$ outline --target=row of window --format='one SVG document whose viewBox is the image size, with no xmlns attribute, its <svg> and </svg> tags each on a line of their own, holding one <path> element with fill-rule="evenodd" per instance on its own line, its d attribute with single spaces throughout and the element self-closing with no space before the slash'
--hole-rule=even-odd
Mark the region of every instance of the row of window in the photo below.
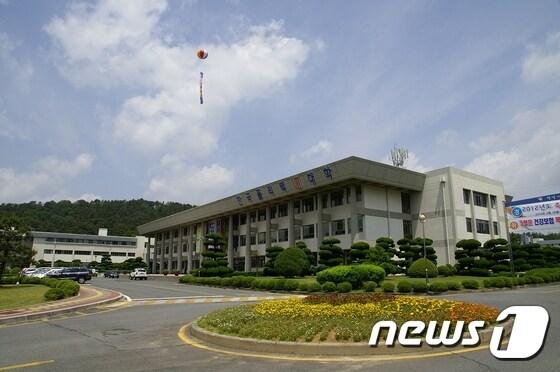
<svg viewBox="0 0 560 372">
<path fill-rule="evenodd" d="M 84 251 L 78 250 L 74 251 L 70 250 L 54 250 L 55 256 L 56 255 L 69 255 L 88 256 L 92 256 L 92 251 Z M 117 251 L 113 252 L 97 251 L 93 251 L 93 255 L 97 256 L 109 255 L 112 256 L 131 257 L 135 257 L 135 252 L 119 252 Z M 52 254 L 53 250 L 51 249 L 44 249 L 44 254 Z"/>
<path fill-rule="evenodd" d="M 136 246 L 136 241 L 122 241 L 100 240 L 86 239 L 64 238 L 57 238 L 50 237 L 46 238 L 46 242 L 61 243 L 69 243 L 84 244 L 119 245 L 128 246 Z"/>
<path fill-rule="evenodd" d="M 486 220 L 476 219 L 476 232 L 482 234 L 490 234 L 490 225 L 489 221 Z M 468 217 L 466 219 L 466 226 L 467 232 L 472 232 L 473 230 L 472 219 Z M 492 225 L 494 235 L 499 235 L 498 226 L 498 222 L 494 221 L 493 220 Z"/>
<path fill-rule="evenodd" d="M 497 204 L 497 199 L 495 195 L 490 195 L 482 193 L 476 191 L 472 191 L 473 203 L 475 206 L 486 207 L 488 206 L 488 196 L 490 200 L 490 204 L 491 208 L 495 209 Z M 467 189 L 463 189 L 463 198 L 465 204 L 471 204 L 471 190 Z"/>
</svg>

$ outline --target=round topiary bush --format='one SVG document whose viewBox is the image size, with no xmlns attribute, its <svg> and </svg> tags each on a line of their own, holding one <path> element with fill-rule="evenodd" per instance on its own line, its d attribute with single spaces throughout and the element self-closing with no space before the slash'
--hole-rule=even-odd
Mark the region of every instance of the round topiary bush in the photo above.
<svg viewBox="0 0 560 372">
<path fill-rule="evenodd" d="M 438 269 L 436 265 L 431 261 L 427 259 L 421 258 L 412 263 L 408 270 L 408 275 L 411 277 L 420 278 L 426 276 L 426 270 L 427 268 L 428 277 L 432 278 L 438 276 Z"/>
<path fill-rule="evenodd" d="M 393 293 L 395 289 L 395 284 L 391 282 L 385 282 L 382 284 L 382 288 L 383 292 Z"/>
<path fill-rule="evenodd" d="M 456 291 L 461 289 L 461 285 L 460 282 L 456 281 L 448 281 L 447 284 L 448 289 L 451 290 Z"/>
<path fill-rule="evenodd" d="M 64 291 L 60 288 L 52 288 L 46 291 L 44 295 L 44 296 L 47 301 L 52 301 L 62 299 L 65 297 Z"/>
<path fill-rule="evenodd" d="M 305 272 L 309 270 L 309 263 L 305 252 L 301 249 L 293 247 L 290 247 L 281 252 L 276 258 L 274 264 L 274 269 L 278 274 L 288 278 L 296 276 L 301 276 Z"/>
<path fill-rule="evenodd" d="M 363 284 L 363 290 L 366 292 L 374 292 L 377 287 L 378 286 L 376 282 L 372 281 L 368 281 Z"/>
<path fill-rule="evenodd" d="M 410 293 L 412 290 L 412 283 L 408 281 L 404 280 L 397 283 L 397 291 L 400 293 Z"/>
<path fill-rule="evenodd" d="M 337 291 L 343 293 L 347 293 L 351 291 L 352 289 L 352 284 L 348 282 L 340 282 L 342 283 L 338 283 L 336 287 L 337 287 Z"/>
<path fill-rule="evenodd" d="M 425 293 L 428 291 L 428 287 L 424 281 L 417 281 L 412 284 L 414 294 L 415 293 Z"/>
<path fill-rule="evenodd" d="M 379 283 L 384 280 L 385 274 L 384 269 L 376 265 L 368 264 L 361 264 L 357 265 L 346 265 L 333 267 L 319 272 L 316 277 L 317 281 L 322 284 L 328 281 L 330 281 L 336 284 L 343 282 L 348 282 L 352 284 L 353 288 L 357 289 L 361 287 L 363 282 L 372 281 Z"/>
<path fill-rule="evenodd" d="M 429 288 L 431 292 L 440 293 L 446 292 L 448 290 L 448 286 L 446 282 L 435 282 L 430 284 Z"/>
<path fill-rule="evenodd" d="M 323 291 L 326 292 L 335 292 L 336 290 L 336 284 L 332 282 L 328 281 L 330 282 L 327 282 L 323 283 L 322 288 Z"/>
<path fill-rule="evenodd" d="M 288 281 L 287 279 L 284 285 L 284 290 L 289 291 L 294 291 L 298 289 L 299 282 L 297 280 L 289 279 Z"/>
<path fill-rule="evenodd" d="M 60 280 L 61 284 L 56 288 L 58 288 L 62 289 L 64 293 L 64 297 L 71 297 L 77 295 L 80 289 L 80 286 L 76 282 L 68 280 Z"/>
<path fill-rule="evenodd" d="M 447 265 L 442 265 L 437 267 L 438 273 L 439 275 L 447 277 L 455 275 L 451 267 Z"/>
<path fill-rule="evenodd" d="M 322 288 L 320 284 L 316 282 L 313 282 L 308 284 L 307 289 L 308 292 L 318 292 L 322 290 Z"/>
<path fill-rule="evenodd" d="M 480 288 L 480 284 L 477 280 L 467 279 L 469 280 L 464 280 L 461 282 L 462 286 L 466 289 L 478 289 Z"/>
</svg>

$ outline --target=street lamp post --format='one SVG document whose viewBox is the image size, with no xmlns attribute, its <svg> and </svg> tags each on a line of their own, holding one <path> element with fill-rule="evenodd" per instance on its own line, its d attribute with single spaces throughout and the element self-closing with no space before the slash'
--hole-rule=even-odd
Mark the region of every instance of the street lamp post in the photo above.
<svg viewBox="0 0 560 372">
<path fill-rule="evenodd" d="M 422 239 L 423 245 L 423 253 L 425 262 L 425 276 L 426 284 L 427 290 L 429 285 L 428 278 L 428 273 L 427 264 L 426 259 L 427 261 L 427 255 L 425 241 L 425 225 L 426 217 L 422 212 L 419 216 L 419 219 L 422 225 L 422 235 L 423 241 Z"/>
</svg>

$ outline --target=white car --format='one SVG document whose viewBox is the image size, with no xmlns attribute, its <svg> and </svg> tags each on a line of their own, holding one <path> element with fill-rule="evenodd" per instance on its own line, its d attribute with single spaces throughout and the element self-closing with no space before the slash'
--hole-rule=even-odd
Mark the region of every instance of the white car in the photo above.
<svg viewBox="0 0 560 372">
<path fill-rule="evenodd" d="M 129 275 L 129 279 L 131 280 L 135 279 L 134 280 L 140 279 L 138 280 L 147 280 L 147 276 L 146 269 L 142 268 L 136 268 L 138 269 L 134 269 Z"/>
</svg>

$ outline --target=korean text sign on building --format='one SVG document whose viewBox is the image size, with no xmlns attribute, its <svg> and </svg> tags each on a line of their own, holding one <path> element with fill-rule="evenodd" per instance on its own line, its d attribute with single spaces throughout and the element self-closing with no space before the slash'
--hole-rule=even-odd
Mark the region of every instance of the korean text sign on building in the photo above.
<svg viewBox="0 0 560 372">
<path fill-rule="evenodd" d="M 506 211 L 508 220 L 509 228 L 511 232 L 519 233 L 539 231 L 560 231 L 560 194 L 554 194 L 533 198 L 510 202 L 506 207 Z"/>
</svg>

